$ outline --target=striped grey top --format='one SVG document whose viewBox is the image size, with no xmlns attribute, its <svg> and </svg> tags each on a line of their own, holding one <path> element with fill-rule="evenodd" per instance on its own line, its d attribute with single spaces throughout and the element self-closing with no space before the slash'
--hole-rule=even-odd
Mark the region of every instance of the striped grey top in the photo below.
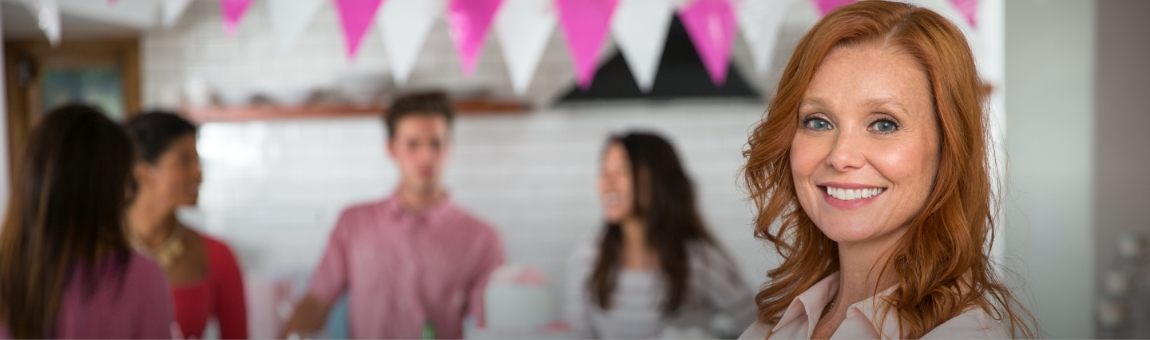
<svg viewBox="0 0 1150 340">
<path fill-rule="evenodd" d="M 665 298 L 666 288 L 661 272 L 654 270 L 645 271 L 624 269 L 620 271 L 611 309 L 605 311 L 593 302 L 586 284 L 593 270 L 598 251 L 596 242 L 585 242 L 576 248 L 569 261 L 564 291 L 564 316 L 578 336 L 585 338 L 661 338 L 667 328 L 682 330 L 694 329 L 713 332 L 710 326 L 717 315 L 724 315 L 734 321 L 735 336 L 755 321 L 756 315 L 753 291 L 739 278 L 736 265 L 713 246 L 698 242 L 688 245 L 690 267 L 689 292 L 675 316 L 664 317 L 661 306 Z M 708 333 L 703 336 L 713 337 L 727 334 Z"/>
</svg>

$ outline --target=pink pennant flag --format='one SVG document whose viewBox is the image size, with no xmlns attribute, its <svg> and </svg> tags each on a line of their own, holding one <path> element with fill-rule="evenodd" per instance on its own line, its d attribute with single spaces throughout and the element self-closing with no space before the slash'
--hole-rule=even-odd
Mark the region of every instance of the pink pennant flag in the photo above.
<svg viewBox="0 0 1150 340">
<path fill-rule="evenodd" d="M 598 58 L 608 34 L 612 16 L 618 4 L 618 0 L 557 0 L 556 3 L 559 14 L 560 23 L 576 70 L 577 82 L 580 88 L 585 90 L 590 87 L 597 68 Z"/>
<path fill-rule="evenodd" d="M 724 84 L 729 66 L 732 43 L 736 32 L 735 18 L 731 5 L 728 0 L 697 0 L 681 10 L 680 14 L 683 24 L 697 51 L 713 83 L 720 86 Z"/>
<path fill-rule="evenodd" d="M 485 38 L 490 29 L 496 13 L 503 1 L 499 0 L 451 0 L 449 7 L 448 21 L 454 43 L 459 54 L 462 71 L 466 75 L 472 75 Z"/>
<path fill-rule="evenodd" d="M 972 28 L 977 28 L 977 20 L 978 0 L 949 0 L 958 10 L 965 18 Z"/>
<path fill-rule="evenodd" d="M 828 14 L 838 8 L 855 2 L 858 0 L 814 0 L 816 6 L 820 13 L 820 16 L 824 16 Z"/>
<path fill-rule="evenodd" d="M 221 9 L 223 14 L 226 34 L 233 37 L 239 24 L 250 5 L 252 0 L 220 0 Z"/>
<path fill-rule="evenodd" d="M 383 0 L 335 0 L 335 4 L 338 12 L 342 29 L 344 33 L 347 54 L 349 59 L 355 59 L 362 40 L 375 17 Z"/>
</svg>

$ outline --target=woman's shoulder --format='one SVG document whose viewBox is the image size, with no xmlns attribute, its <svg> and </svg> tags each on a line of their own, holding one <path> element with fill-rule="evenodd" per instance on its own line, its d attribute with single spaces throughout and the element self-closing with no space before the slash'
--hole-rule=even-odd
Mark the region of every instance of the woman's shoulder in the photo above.
<svg viewBox="0 0 1150 340">
<path fill-rule="evenodd" d="M 196 231 L 195 233 L 199 236 L 203 243 L 204 249 L 209 256 L 213 258 L 217 257 L 234 258 L 234 254 L 231 247 L 225 242 L 205 233 Z"/>
<path fill-rule="evenodd" d="M 955 339 L 959 338 L 966 339 L 1004 339 L 1011 338 L 1009 329 L 1005 320 L 995 318 L 983 308 L 973 307 L 959 315 L 939 325 L 925 335 L 923 339 Z"/>
<path fill-rule="evenodd" d="M 732 257 L 728 256 L 717 243 L 701 240 L 689 242 L 687 246 L 690 258 L 689 260 L 692 266 L 700 268 L 707 268 L 712 270 L 731 271 L 736 271 L 737 266 Z"/>
<path fill-rule="evenodd" d="M 219 277 L 221 273 L 225 273 L 239 270 L 239 264 L 233 250 L 226 242 L 201 232 L 197 232 L 203 243 L 204 249 L 209 262 L 208 265 L 212 272 L 212 277 Z"/>
<path fill-rule="evenodd" d="M 163 270 L 159 264 L 148 258 L 133 251 L 130 253 L 127 265 L 123 276 L 125 281 L 124 283 L 126 291 L 136 291 L 129 287 L 145 287 L 152 286 L 158 283 L 163 287 L 167 287 L 166 278 Z"/>
<path fill-rule="evenodd" d="M 760 321 L 756 321 L 747 328 L 737 339 L 744 340 L 761 340 L 766 338 L 770 331 L 771 326 Z"/>
<path fill-rule="evenodd" d="M 163 270 L 157 263 L 131 250 L 125 258 L 120 255 L 108 255 L 87 270 L 79 271 L 83 275 L 75 276 L 68 284 L 68 292 L 80 292 L 87 291 L 90 295 L 114 297 L 118 297 L 122 292 L 128 292 L 126 300 L 145 300 L 159 293 L 167 294 L 167 280 Z"/>
</svg>

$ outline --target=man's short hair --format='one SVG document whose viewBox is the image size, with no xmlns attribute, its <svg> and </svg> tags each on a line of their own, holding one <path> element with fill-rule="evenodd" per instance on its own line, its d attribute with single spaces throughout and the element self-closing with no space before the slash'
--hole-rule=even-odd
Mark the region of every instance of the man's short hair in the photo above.
<svg viewBox="0 0 1150 340">
<path fill-rule="evenodd" d="M 388 139 L 392 138 L 395 134 L 398 124 L 403 118 L 414 115 L 423 115 L 440 116 L 445 118 L 449 129 L 453 126 L 454 110 L 452 103 L 444 92 L 436 91 L 432 92 L 423 92 L 404 95 L 395 99 L 390 107 L 384 114 L 383 118 L 385 125 Z"/>
</svg>

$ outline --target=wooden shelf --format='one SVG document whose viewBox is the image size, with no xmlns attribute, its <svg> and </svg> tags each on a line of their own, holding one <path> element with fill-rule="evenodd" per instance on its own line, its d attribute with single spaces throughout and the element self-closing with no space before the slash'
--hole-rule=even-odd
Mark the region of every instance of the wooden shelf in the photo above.
<svg viewBox="0 0 1150 340">
<path fill-rule="evenodd" d="M 388 109 L 385 105 L 367 106 L 343 105 L 320 105 L 293 107 L 282 107 L 271 105 L 258 105 L 239 107 L 212 107 L 186 108 L 182 111 L 186 117 L 198 123 L 215 122 L 234 122 L 291 119 L 324 118 L 379 116 Z M 480 115 L 507 115 L 526 114 L 530 109 L 526 103 L 512 101 L 474 100 L 462 100 L 455 103 L 457 115 L 469 116 Z"/>
</svg>

